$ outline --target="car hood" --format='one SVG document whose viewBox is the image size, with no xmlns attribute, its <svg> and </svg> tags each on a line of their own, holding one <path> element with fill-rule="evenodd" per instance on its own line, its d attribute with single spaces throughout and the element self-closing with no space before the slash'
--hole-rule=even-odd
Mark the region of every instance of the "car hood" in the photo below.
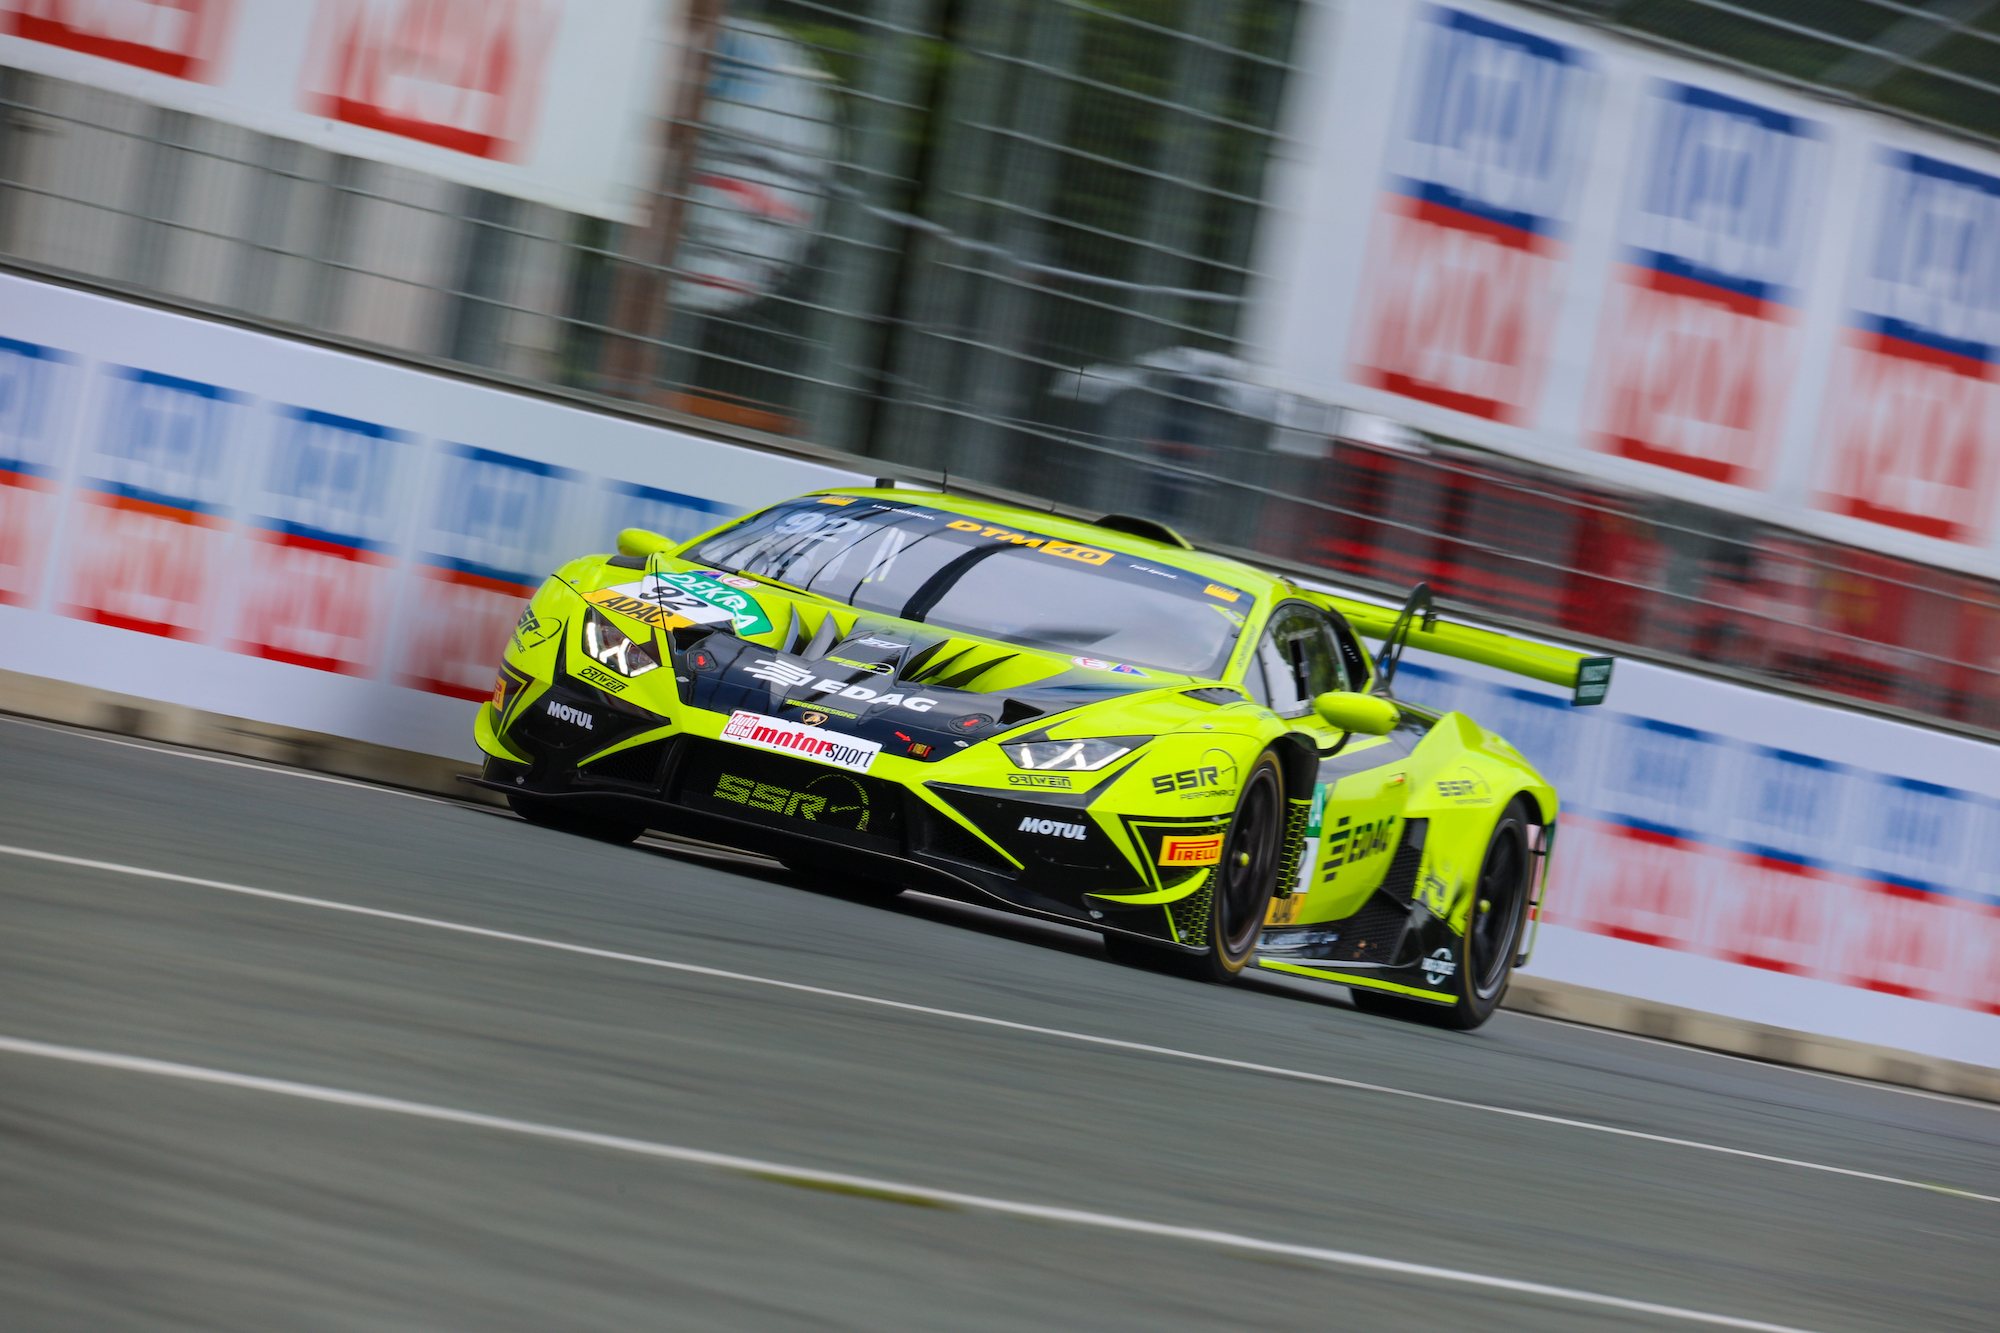
<svg viewBox="0 0 2000 1333">
<path fill-rule="evenodd" d="M 681 596 L 671 602 L 676 671 L 684 704 L 725 714 L 744 711 L 822 726 L 879 743 L 886 753 L 935 762 L 978 742 L 1037 723 L 1052 723 L 1084 709 L 1147 694 L 1213 685 L 1210 680 L 1020 645 L 869 612 L 743 576 L 657 559 L 642 579 L 583 594 L 585 600 L 616 613 L 615 593 L 657 600 L 663 584 Z"/>
</svg>

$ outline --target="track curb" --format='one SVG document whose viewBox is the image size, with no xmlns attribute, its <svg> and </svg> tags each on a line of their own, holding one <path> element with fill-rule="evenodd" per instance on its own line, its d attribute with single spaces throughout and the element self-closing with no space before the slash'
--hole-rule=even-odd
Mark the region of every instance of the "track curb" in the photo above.
<svg viewBox="0 0 2000 1333">
<path fill-rule="evenodd" d="M 226 715 L 53 679 L 0 670 L 0 712 L 486 804 L 501 804 L 498 795 L 456 780 L 479 770 L 471 763 Z M 2000 1070 L 1879 1046 L 1768 1026 L 1697 1010 L 1642 1000 L 1522 973 L 1515 976 L 1501 1005 L 1509 1010 L 1780 1064 L 2000 1104 Z"/>
</svg>

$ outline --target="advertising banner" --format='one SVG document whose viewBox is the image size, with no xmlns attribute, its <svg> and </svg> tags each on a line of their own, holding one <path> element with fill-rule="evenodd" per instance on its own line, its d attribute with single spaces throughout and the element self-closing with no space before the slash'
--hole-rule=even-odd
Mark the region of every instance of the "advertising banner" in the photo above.
<svg viewBox="0 0 2000 1333">
<path fill-rule="evenodd" d="M 491 692 L 501 649 L 535 587 L 564 560 L 609 547 L 619 528 L 641 525 L 684 540 L 752 507 L 818 488 L 867 481 L 849 473 L 19 278 L 0 276 L 0 668 L 423 753 L 473 760 L 472 713 Z"/>
<path fill-rule="evenodd" d="M 2000 578 L 2000 154 L 1495 0 L 1331 0 L 1313 11 L 1287 113 L 1288 157 L 1276 165 L 1246 329 L 1248 352 L 1283 392 L 1384 417 L 1515 456 L 1918 561 Z"/>
<path fill-rule="evenodd" d="M 596 216 L 637 222 L 665 26 L 679 11 L 664 0 L 0 0 L 0 64 L 33 70 L 339 152 L 425 171 L 459 182 Z"/>
<path fill-rule="evenodd" d="M 1532 974 L 1775 1026 L 2000 1067 L 2000 768 L 1992 745 L 1629 661 L 1619 662 L 1612 698 L 1602 707 L 1574 709 L 1565 694 L 1499 672 L 1412 651 L 1398 674 L 1398 693 L 1419 702 L 1465 711 L 1510 740 L 1555 783 L 1564 798 L 1554 868 Z"/>
</svg>

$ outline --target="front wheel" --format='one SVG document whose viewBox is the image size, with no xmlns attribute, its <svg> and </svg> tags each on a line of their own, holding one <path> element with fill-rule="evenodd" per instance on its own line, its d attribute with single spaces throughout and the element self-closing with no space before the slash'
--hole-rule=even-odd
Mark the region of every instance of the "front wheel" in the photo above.
<svg viewBox="0 0 2000 1333">
<path fill-rule="evenodd" d="M 1532 862 L 1527 833 L 1534 812 L 1526 797 L 1519 797 L 1505 809 L 1491 836 L 1475 889 L 1458 965 L 1451 977 L 1453 1003 L 1448 1007 L 1357 988 L 1351 992 L 1356 1007 L 1362 1011 L 1407 1019 L 1453 1030 L 1473 1030 L 1487 1021 L 1497 1006 L 1509 981 L 1531 893 Z"/>
<path fill-rule="evenodd" d="M 1106 954 L 1116 962 L 1184 973 L 1199 980 L 1226 981 L 1238 976 L 1255 952 L 1276 885 L 1284 835 L 1285 807 L 1282 776 L 1275 757 L 1266 751 L 1252 767 L 1224 839 L 1222 858 L 1210 878 L 1208 911 L 1187 942 L 1206 946 L 1201 955 L 1189 955 L 1111 932 L 1105 935 Z"/>
</svg>

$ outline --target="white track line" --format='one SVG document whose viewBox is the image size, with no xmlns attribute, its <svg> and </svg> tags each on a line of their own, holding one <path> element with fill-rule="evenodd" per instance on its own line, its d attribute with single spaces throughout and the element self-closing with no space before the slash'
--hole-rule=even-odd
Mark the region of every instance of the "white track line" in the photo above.
<svg viewBox="0 0 2000 1333">
<path fill-rule="evenodd" d="M 974 1195 L 521 1120 L 371 1094 L 147 1058 L 0 1036 L 0 1052 L 254 1091 L 358 1109 L 390 1113 L 708 1167 L 772 1180 L 864 1192 L 912 1202 L 1167 1239 L 1229 1250 L 1299 1258 L 1349 1268 L 1613 1309 L 1690 1323 L 1768 1333 L 1809 1333 L 1793 1327 L 1529 1281 L 1421 1264 L 1346 1251 L 1272 1241 L 1236 1233 L 1153 1222 L 1111 1214 Z"/>
<path fill-rule="evenodd" d="M 716 979 L 750 984 L 1057 1039 L 1500 1115 L 1517 1119 L 1691 1149 L 1998 1204 L 2000 1197 L 1948 1186 L 1573 1119 L 1298 1070 L 964 1012 L 532 936 L 359 905 L 0 844 L 0 854 L 58 864 L 194 886 L 299 905 Z"/>
<path fill-rule="evenodd" d="M 0 715 L 0 719 L 30 728 L 142 750 L 156 754 L 297 777 L 306 780 L 359 788 L 506 817 L 510 813 L 497 807 L 416 792 L 370 781 L 335 777 L 277 764 L 231 759 L 182 748 L 129 741 L 70 726 L 42 723 L 15 716 Z M 1509 1012 L 1519 1016 L 1724 1059 L 1734 1060 L 1805 1076 L 1843 1082 L 1887 1092 L 2000 1112 L 2000 1104 L 1770 1062 L 1704 1047 L 1693 1046 L 1546 1016 Z M 640 845 L 673 852 L 772 867 L 782 864 L 767 857 L 692 840 L 668 839 L 649 836 L 638 839 Z M 959 901 L 916 892 L 914 896 L 958 907 L 971 907 L 1016 920 L 1036 920 L 1046 926 L 1092 935 L 1095 931 L 1020 916 Z"/>
<path fill-rule="evenodd" d="M 80 729 L 31 721 L 6 715 L 0 719 L 24 727 L 167 756 L 288 776 L 304 780 L 358 788 L 433 803 L 468 807 L 470 803 L 395 787 L 380 783 L 316 773 L 279 764 L 228 758 L 183 748 L 128 740 Z"/>
<path fill-rule="evenodd" d="M 1860 1076 L 1848 1075 L 1784 1064 L 1711 1048 L 1689 1046 L 1678 1042 L 1546 1015 L 1510 1010 L 1512 1016 L 1630 1041 L 1773 1069 L 1872 1090 L 1936 1101 L 1992 1113 L 2000 1111 L 2000 1103 L 1923 1089 L 1873 1081 Z"/>
</svg>

